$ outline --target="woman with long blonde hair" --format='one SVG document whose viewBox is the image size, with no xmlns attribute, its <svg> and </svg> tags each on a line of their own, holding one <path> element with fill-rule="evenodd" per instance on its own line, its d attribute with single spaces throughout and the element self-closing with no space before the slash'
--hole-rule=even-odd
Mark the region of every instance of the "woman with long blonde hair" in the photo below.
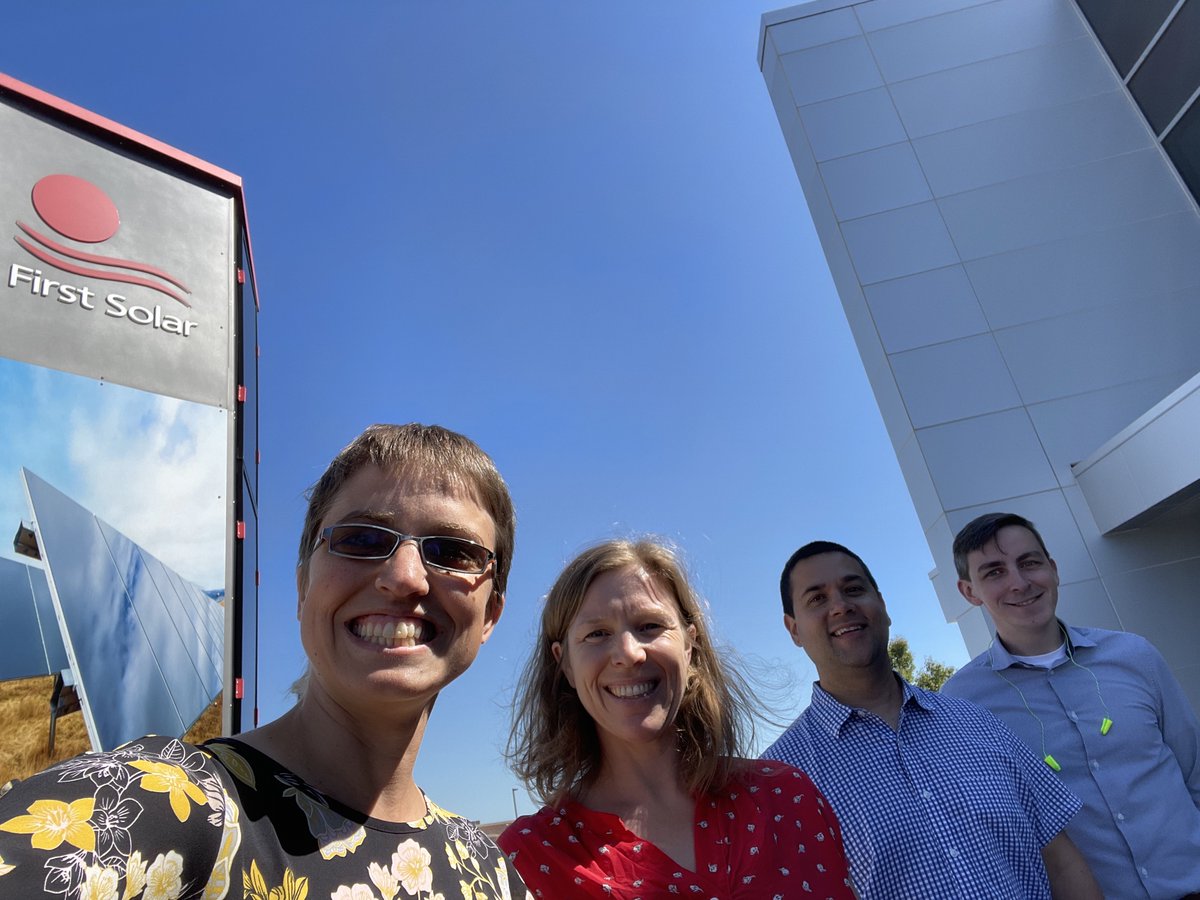
<svg viewBox="0 0 1200 900">
<path fill-rule="evenodd" d="M 674 552 L 658 542 L 613 540 L 588 549 L 567 565 L 546 597 L 539 636 L 526 668 L 508 754 L 515 771 L 546 805 L 537 814 L 517 819 L 499 840 L 531 890 L 543 897 L 647 898 L 674 895 L 702 897 L 853 897 L 836 817 L 805 773 L 780 763 L 745 760 L 743 710 L 754 703 L 743 681 L 725 665 L 713 644 L 707 620 Z"/>
</svg>

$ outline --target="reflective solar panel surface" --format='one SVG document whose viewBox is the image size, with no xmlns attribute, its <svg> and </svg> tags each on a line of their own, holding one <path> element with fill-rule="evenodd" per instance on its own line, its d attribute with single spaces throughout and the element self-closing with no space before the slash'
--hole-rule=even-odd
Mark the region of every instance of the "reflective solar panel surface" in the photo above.
<svg viewBox="0 0 1200 900">
<path fill-rule="evenodd" d="M 198 717 L 221 689 L 222 631 L 212 627 L 222 616 L 221 608 L 200 590 L 108 524 L 28 470 L 22 470 L 54 602 L 65 625 L 66 643 L 91 740 L 96 749 L 108 749 L 145 734 L 181 735 Z"/>
<path fill-rule="evenodd" d="M 45 574 L 39 567 L 0 557 L 0 680 L 5 680 L 55 674 L 68 667 L 68 663 Z"/>
</svg>

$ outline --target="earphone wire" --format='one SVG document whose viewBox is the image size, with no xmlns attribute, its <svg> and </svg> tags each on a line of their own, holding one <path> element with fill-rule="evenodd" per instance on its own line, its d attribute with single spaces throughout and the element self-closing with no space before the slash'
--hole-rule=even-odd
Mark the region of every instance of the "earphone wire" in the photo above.
<svg viewBox="0 0 1200 900">
<path fill-rule="evenodd" d="M 1035 720 L 1039 728 L 1043 759 L 1054 771 L 1061 771 L 1060 766 L 1052 755 L 1047 752 L 1044 724 L 1040 717 L 1032 710 L 1019 686 L 994 667 L 994 647 L 996 638 L 994 634 L 988 648 L 989 664 L 993 672 L 1017 692 L 1028 714 Z M 1075 660 L 1069 635 L 1060 621 L 1058 622 L 1059 630 L 1062 635 L 1067 658 L 1073 666 L 1086 672 L 1092 678 L 1098 699 L 1104 712 L 1100 734 L 1106 735 L 1112 724 L 1111 714 L 1103 697 L 1098 679 L 1089 667 L 1079 663 Z"/>
<path fill-rule="evenodd" d="M 1053 758 L 1047 751 L 1046 745 L 1044 724 L 1039 716 L 1032 710 L 1019 686 L 994 667 L 994 658 L 993 651 L 996 638 L 993 636 L 992 641 L 989 645 L 989 663 L 994 673 L 1016 691 L 1027 712 L 1035 721 L 1039 725 L 1040 737 L 1043 759 L 1048 765 Z"/>
<path fill-rule="evenodd" d="M 1093 681 L 1098 699 L 1104 712 L 1105 719 L 1111 722 L 1111 714 L 1103 697 L 1098 680 L 1090 668 L 1079 663 L 1075 660 L 1069 637 L 1066 633 L 1061 623 L 1059 623 L 1060 630 L 1063 633 L 1067 656 L 1072 665 L 1088 673 Z"/>
</svg>

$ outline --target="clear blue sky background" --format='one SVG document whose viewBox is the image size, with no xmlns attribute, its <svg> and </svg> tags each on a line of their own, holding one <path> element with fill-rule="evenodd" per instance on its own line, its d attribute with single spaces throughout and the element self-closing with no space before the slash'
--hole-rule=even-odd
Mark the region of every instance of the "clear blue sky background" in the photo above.
<svg viewBox="0 0 1200 900">
<path fill-rule="evenodd" d="M 776 579 L 787 554 L 808 539 L 831 538 L 856 548 L 876 572 L 899 632 L 922 654 L 960 665 L 967 658 L 956 628 L 945 625 L 927 576 L 932 563 L 832 285 L 755 58 L 762 2 L 357 2 L 353 3 L 113 2 L 103 4 L 23 3 L 6 6 L 2 71 L 242 175 L 245 181 L 261 298 L 261 713 L 266 720 L 287 708 L 286 688 L 303 667 L 294 612 L 294 547 L 303 512 L 302 492 L 341 445 L 371 421 L 436 421 L 469 434 L 494 456 L 512 488 L 521 521 L 505 619 L 473 669 L 442 695 L 422 752 L 417 779 L 443 805 L 486 821 L 511 816 L 514 779 L 500 760 L 512 688 L 530 644 L 540 599 L 563 563 L 591 541 L 650 531 L 679 542 L 710 605 L 717 632 L 756 671 L 791 679 L 773 693 L 782 719 L 806 705 L 813 669 L 782 629 Z"/>
</svg>

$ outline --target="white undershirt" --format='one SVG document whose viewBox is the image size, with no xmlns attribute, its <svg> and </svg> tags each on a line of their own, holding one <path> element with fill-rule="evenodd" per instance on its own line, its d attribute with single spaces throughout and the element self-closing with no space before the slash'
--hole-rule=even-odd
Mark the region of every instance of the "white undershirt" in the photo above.
<svg viewBox="0 0 1200 900">
<path fill-rule="evenodd" d="M 1057 648 L 1047 653 L 1031 656 L 1024 656 L 1011 654 L 1012 658 L 1017 661 L 1031 667 L 1052 668 L 1067 657 L 1067 650 L 1065 640 Z"/>
</svg>

